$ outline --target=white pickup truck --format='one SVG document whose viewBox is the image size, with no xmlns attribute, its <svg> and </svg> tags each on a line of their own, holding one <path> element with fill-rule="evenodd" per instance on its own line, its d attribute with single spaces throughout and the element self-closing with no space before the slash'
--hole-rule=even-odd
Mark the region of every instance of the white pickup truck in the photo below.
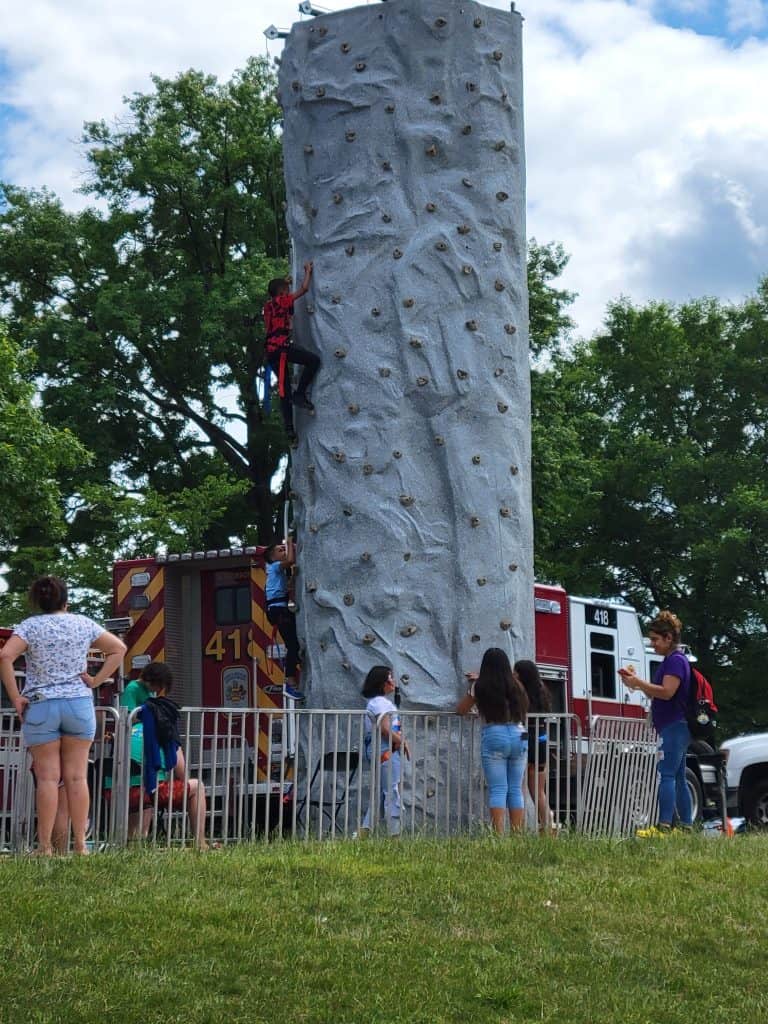
<svg viewBox="0 0 768 1024">
<path fill-rule="evenodd" d="M 754 826 L 768 828 L 768 732 L 738 736 L 724 742 L 720 748 L 723 753 L 727 753 L 726 767 L 728 812 L 732 815 L 742 815 Z"/>
</svg>

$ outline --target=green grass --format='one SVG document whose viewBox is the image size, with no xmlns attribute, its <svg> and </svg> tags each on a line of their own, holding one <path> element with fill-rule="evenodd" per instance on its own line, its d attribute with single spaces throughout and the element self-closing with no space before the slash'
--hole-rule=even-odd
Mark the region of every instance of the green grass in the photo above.
<svg viewBox="0 0 768 1024">
<path fill-rule="evenodd" d="M 509 1021 L 744 1024 L 768 1022 L 768 991 L 765 968 L 768 933 L 768 836 L 738 837 L 731 841 L 694 836 L 654 842 L 519 838 L 498 841 L 490 837 L 449 841 L 381 841 L 241 847 L 213 853 L 142 851 L 45 862 L 34 858 L 0 861 L 0 1020 L 20 1024 L 134 1022 L 145 1024 L 256 1022 L 505 1022 Z"/>
</svg>

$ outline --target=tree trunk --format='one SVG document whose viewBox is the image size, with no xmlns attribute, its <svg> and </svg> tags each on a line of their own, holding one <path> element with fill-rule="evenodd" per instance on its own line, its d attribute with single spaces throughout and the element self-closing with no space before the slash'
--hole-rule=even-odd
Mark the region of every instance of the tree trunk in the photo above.
<svg viewBox="0 0 768 1024">
<path fill-rule="evenodd" d="M 323 364 L 314 387 L 315 416 L 296 413 L 300 440 L 290 473 L 299 519 L 299 626 L 306 646 L 311 704 L 348 707 L 372 664 L 392 664 L 411 707 L 452 708 L 465 670 L 476 669 L 486 647 L 502 647 L 513 657 L 534 657 L 529 382 L 525 248 L 521 17 L 468 2 L 446 4 L 443 0 L 392 0 L 295 24 L 284 51 L 280 75 L 289 225 L 295 248 L 297 279 L 304 259 L 315 260 L 315 277 L 310 294 L 296 306 L 295 341 L 319 351 Z"/>
</svg>

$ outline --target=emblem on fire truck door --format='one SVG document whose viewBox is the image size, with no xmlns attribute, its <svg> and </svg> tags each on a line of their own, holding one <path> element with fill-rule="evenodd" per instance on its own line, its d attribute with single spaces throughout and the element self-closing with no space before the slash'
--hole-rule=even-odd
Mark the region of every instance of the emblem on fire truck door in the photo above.
<svg viewBox="0 0 768 1024">
<path fill-rule="evenodd" d="M 237 709 L 242 709 L 250 706 L 249 695 L 249 688 L 250 679 L 247 667 L 243 666 L 232 666 L 222 670 L 222 706 Z"/>
</svg>

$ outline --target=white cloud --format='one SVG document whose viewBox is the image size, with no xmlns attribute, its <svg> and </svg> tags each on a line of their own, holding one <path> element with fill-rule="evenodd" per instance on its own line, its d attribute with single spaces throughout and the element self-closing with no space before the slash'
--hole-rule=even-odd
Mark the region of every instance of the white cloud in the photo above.
<svg viewBox="0 0 768 1024">
<path fill-rule="evenodd" d="M 752 289 L 760 272 L 768 272 L 768 186 L 759 170 L 768 164 L 768 108 L 764 102 L 768 41 L 754 37 L 735 47 L 731 41 L 664 26 L 658 19 L 671 0 L 517 0 L 525 19 L 526 115 L 530 235 L 562 241 L 572 257 L 565 284 L 581 293 L 575 312 L 581 328 L 588 332 L 598 326 L 607 301 L 622 293 L 637 298 L 680 298 L 704 292 L 735 298 Z M 136 0 L 117 11 L 98 0 L 0 0 L 3 29 L 0 51 L 9 68 L 3 100 L 22 114 L 5 129 L 2 175 L 27 186 L 48 184 L 70 205 L 84 202 L 76 193 L 85 165 L 76 145 L 83 121 L 119 114 L 123 94 L 148 89 L 150 73 L 171 76 L 191 65 L 224 77 L 267 46 L 262 30 L 272 23 L 285 28 L 298 17 L 296 0 L 166 0 L 162 3 Z M 755 31 L 762 6 L 751 0 L 729 0 L 727 16 Z M 675 0 L 678 8 L 708 9 L 710 0 Z M 711 236 L 715 224 L 722 244 Z M 337 9 L 352 4 L 329 1 Z"/>
</svg>

